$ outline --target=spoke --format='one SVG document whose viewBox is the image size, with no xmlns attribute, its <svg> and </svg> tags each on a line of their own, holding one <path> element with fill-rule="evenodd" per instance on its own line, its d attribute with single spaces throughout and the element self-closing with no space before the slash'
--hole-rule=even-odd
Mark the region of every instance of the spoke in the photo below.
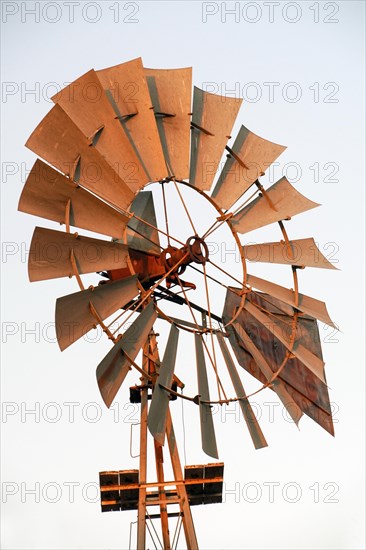
<svg viewBox="0 0 366 550">
<path fill-rule="evenodd" d="M 169 223 L 168 225 L 168 221 L 167 206 L 166 202 L 164 182 L 163 181 L 161 185 L 163 198 L 164 212 L 165 218 L 166 230 L 168 237 L 167 236 L 168 242 L 168 246 L 170 246 Z"/>
<path fill-rule="evenodd" d="M 213 262 L 212 260 L 208 259 L 207 262 L 208 262 L 216 268 L 218 269 L 238 283 L 241 285 L 239 286 L 243 286 L 243 282 L 239 280 L 226 271 L 222 268 Z"/>
<path fill-rule="evenodd" d="M 205 341 L 202 337 L 202 334 L 201 336 L 202 342 L 205 348 L 211 364 L 215 372 L 216 377 L 218 385 L 220 386 L 222 391 L 224 395 L 226 395 L 223 386 L 219 377 L 215 363 L 212 358 L 207 345 Z M 187 298 L 185 290 L 180 280 L 179 276 L 177 276 L 178 281 L 184 295 L 185 299 L 185 300 L 188 306 L 193 320 L 195 325 L 196 325 L 197 330 L 200 331 L 200 329 L 190 303 L 188 299 Z"/>
<path fill-rule="evenodd" d="M 114 336 L 119 329 L 123 326 L 132 315 L 151 295 L 157 287 L 159 285 L 173 272 L 181 265 L 188 255 L 189 253 L 187 252 L 169 271 L 150 288 L 142 298 L 142 299 L 137 301 L 136 307 L 132 310 L 130 314 L 117 328 L 113 333 Z"/>
<path fill-rule="evenodd" d="M 206 267 L 204 262 L 203 267 L 206 296 L 207 306 L 209 321 L 209 325 L 211 341 L 212 350 L 213 358 L 215 366 L 215 370 L 217 383 L 218 393 L 219 400 L 223 399 L 222 398 L 220 389 L 218 373 L 216 356 L 214 340 L 213 333 L 212 324 L 211 311 L 209 295 L 208 284 L 206 272 Z M 223 389 L 225 400 L 227 397 Z"/>
<path fill-rule="evenodd" d="M 182 196 L 178 186 L 175 180 L 173 180 L 174 184 L 181 201 L 186 213 L 192 227 L 195 236 L 197 236 L 197 232 L 194 225 L 191 217 L 188 210 L 184 200 Z"/>
</svg>

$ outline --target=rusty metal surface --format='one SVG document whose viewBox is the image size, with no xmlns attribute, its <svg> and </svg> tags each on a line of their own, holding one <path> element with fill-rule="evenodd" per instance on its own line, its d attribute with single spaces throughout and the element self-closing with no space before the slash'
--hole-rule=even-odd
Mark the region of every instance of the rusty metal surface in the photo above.
<svg viewBox="0 0 366 550">
<path fill-rule="evenodd" d="M 239 404 L 249 432 L 251 436 L 254 445 L 257 450 L 268 445 L 252 408 L 249 401 L 246 396 L 245 390 L 229 351 L 222 333 L 218 332 L 216 334 L 221 350 L 223 356 L 227 366 L 236 394 L 239 399 Z"/>
<path fill-rule="evenodd" d="M 166 428 L 167 414 L 167 410 L 169 405 L 170 397 L 169 393 L 159 385 L 171 388 L 173 378 L 176 359 L 179 334 L 179 330 L 172 324 L 170 331 L 162 363 L 161 363 L 158 377 L 155 384 L 148 417 L 148 427 L 155 440 L 162 445 L 164 444 Z"/>
<path fill-rule="evenodd" d="M 191 143 L 190 178 L 190 183 L 202 190 L 210 190 L 212 184 L 218 170 L 219 166 L 225 147 L 230 136 L 234 123 L 243 99 L 215 95 L 194 87 L 192 123 L 197 126 L 192 128 Z"/>
<path fill-rule="evenodd" d="M 137 279 L 136 275 L 126 279 L 103 284 L 97 287 L 77 292 L 57 299 L 56 304 L 55 322 L 56 324 L 56 335 L 61 351 L 67 348 L 97 325 L 97 321 L 90 308 L 91 303 L 97 312 L 100 319 L 104 320 L 137 296 L 138 292 Z"/>
<path fill-rule="evenodd" d="M 203 403 L 200 401 L 199 406 L 200 416 L 201 434 L 202 448 L 205 453 L 210 456 L 217 459 L 218 455 L 214 426 L 211 407 L 208 403 Z M 198 390 L 201 400 L 206 401 L 210 401 L 210 395 L 207 374 L 206 366 L 203 347 L 202 338 L 200 334 L 195 334 L 196 365 L 197 369 Z"/>
<path fill-rule="evenodd" d="M 325 383 L 324 363 L 321 359 L 311 352 L 302 344 L 303 337 L 301 330 L 297 330 L 294 345 L 291 345 L 291 337 L 292 327 L 290 321 L 291 317 L 284 318 L 284 316 L 275 314 L 269 315 L 253 303 L 248 297 L 244 306 L 247 312 L 251 314 L 257 321 L 271 331 L 278 340 L 310 370 L 321 380 Z"/>
<path fill-rule="evenodd" d="M 127 232 L 128 244 L 130 248 L 141 251 L 160 255 L 161 250 L 159 236 L 159 232 L 140 221 L 135 218 L 131 218 Z M 152 191 L 143 191 L 136 196 L 130 208 L 130 212 L 154 226 L 157 227 L 157 221 Z M 143 239 L 142 235 L 146 235 L 147 239 Z"/>
<path fill-rule="evenodd" d="M 334 265 L 329 262 L 323 255 L 318 248 L 313 238 L 305 238 L 307 239 L 290 240 L 290 251 L 284 241 L 276 242 L 262 243 L 253 245 L 243 246 L 245 257 L 249 261 L 292 265 L 299 266 L 333 269 L 337 269 Z"/>
<path fill-rule="evenodd" d="M 327 385 L 316 376 L 300 361 L 295 357 L 289 359 L 278 377 L 282 382 L 288 394 L 291 398 L 289 402 L 297 404 L 301 410 L 331 434 L 335 435 L 333 425 Z M 246 330 L 247 338 L 242 339 L 232 327 L 227 327 L 230 341 L 239 364 L 262 383 L 267 382 L 247 344 L 251 341 L 261 353 L 273 373 L 277 371 L 286 354 L 286 348 L 273 334 L 269 329 L 261 325 L 247 312 L 243 309 L 238 318 L 238 324 Z M 322 360 L 321 346 L 318 327 L 316 321 L 305 315 L 300 315 L 298 319 L 298 326 L 303 338 L 303 345 Z M 227 292 L 223 316 L 224 320 L 229 319 L 238 303 L 238 298 L 233 292 Z M 278 308 L 270 304 L 269 300 L 274 301 L 272 297 L 265 295 L 266 301 L 262 299 L 259 293 L 250 293 L 251 298 L 260 306 L 271 308 L 273 313 L 279 314 Z"/>
<path fill-rule="evenodd" d="M 92 69 L 55 95 L 52 99 L 55 103 L 59 104 L 85 136 L 92 141 L 95 147 L 118 175 L 128 186 L 134 192 L 142 188 L 149 180 L 147 175 L 131 143 L 116 116 L 112 106 L 95 71 Z"/>
<path fill-rule="evenodd" d="M 29 255 L 28 271 L 30 282 L 63 277 L 71 277 L 74 273 L 71 261 L 71 255 L 73 251 L 79 274 L 89 273 L 127 266 L 128 246 L 121 244 L 87 237 L 43 228 L 36 227 L 31 243 Z"/>
<path fill-rule="evenodd" d="M 268 168 L 287 147 L 269 141 L 257 135 L 242 126 L 231 149 L 240 159 L 246 168 L 242 165 L 231 155 L 229 155 L 213 191 L 212 196 L 222 209 L 230 209 L 232 206 L 240 197 Z"/>
<path fill-rule="evenodd" d="M 70 225 L 113 237 L 122 239 L 128 222 L 129 218 L 118 212 L 42 161 L 38 159 L 34 165 L 28 177 L 20 198 L 18 210 L 60 223 L 65 223 L 67 219 L 66 209 L 70 200 Z"/>
<path fill-rule="evenodd" d="M 134 193 L 110 166 L 102 156 L 74 123 L 63 109 L 59 105 L 55 105 L 33 132 L 27 141 L 26 146 L 73 180 L 78 181 L 86 188 L 105 200 L 123 209 L 127 209 L 134 199 Z"/>
<path fill-rule="evenodd" d="M 96 375 L 99 388 L 102 397 L 107 407 L 110 407 L 130 368 L 130 364 L 123 352 L 126 352 L 133 361 L 146 341 L 149 333 L 157 317 L 153 302 L 147 306 L 107 354 L 97 367 Z"/>
<path fill-rule="evenodd" d="M 298 192 L 288 181 L 285 176 L 265 191 L 272 204 L 262 194 L 238 212 L 231 220 L 235 230 L 241 233 L 246 233 L 258 228 L 265 226 L 278 221 L 287 219 L 320 205 L 308 199 Z"/>
<path fill-rule="evenodd" d="M 279 285 L 249 274 L 247 276 L 247 284 L 261 291 L 274 297 L 291 306 L 296 308 L 312 317 L 313 317 L 332 327 L 336 328 L 328 313 L 325 303 L 303 294 L 299 293 L 299 300 L 297 305 L 295 302 L 295 293 L 293 290 L 285 288 Z"/>
<path fill-rule="evenodd" d="M 189 175 L 191 98 L 192 92 L 192 68 L 172 69 L 151 69 L 145 68 L 144 73 L 147 81 L 159 131 L 160 137 L 169 174 L 179 179 L 188 179 Z"/>
<path fill-rule="evenodd" d="M 145 76 L 141 58 L 137 58 L 128 62 L 97 71 L 97 75 L 104 88 L 117 116 L 137 154 L 140 161 L 143 166 L 148 177 L 149 181 L 157 181 L 167 176 L 168 174 L 151 100 Z"/>
</svg>

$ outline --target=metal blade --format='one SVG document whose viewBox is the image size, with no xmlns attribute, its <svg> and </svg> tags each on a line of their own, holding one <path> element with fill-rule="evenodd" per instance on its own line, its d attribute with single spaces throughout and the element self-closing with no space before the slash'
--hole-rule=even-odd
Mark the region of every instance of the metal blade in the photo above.
<svg viewBox="0 0 366 550">
<path fill-rule="evenodd" d="M 172 324 L 163 360 L 160 367 L 159 374 L 155 384 L 148 416 L 148 426 L 151 433 L 156 440 L 162 445 L 164 445 L 167 417 L 167 413 L 170 397 L 169 393 L 160 386 L 171 388 L 174 373 L 179 335 L 179 330 Z"/>
<path fill-rule="evenodd" d="M 260 351 L 251 340 L 249 336 L 241 325 L 235 322 L 233 325 L 235 330 L 254 359 L 256 363 L 268 382 L 272 379 L 273 373 L 265 358 Z M 295 423 L 298 424 L 302 414 L 300 407 L 295 403 L 290 394 L 289 394 L 280 378 L 276 378 L 271 387 L 275 391 Z"/>
<path fill-rule="evenodd" d="M 303 294 L 299 293 L 299 302 L 296 306 L 295 299 L 295 293 L 292 289 L 287 289 L 281 286 L 263 279 L 247 274 L 247 283 L 253 287 L 266 293 L 307 314 L 315 318 L 332 327 L 336 328 L 328 313 L 325 302 L 323 302 Z"/>
<path fill-rule="evenodd" d="M 192 124 L 190 174 L 190 183 L 202 190 L 209 190 L 217 172 L 227 142 L 230 137 L 234 123 L 243 99 L 215 95 L 194 87 Z"/>
<path fill-rule="evenodd" d="M 297 358 L 294 356 L 289 358 L 278 377 L 282 380 L 286 390 L 301 410 L 331 434 L 335 435 L 332 420 L 332 414 L 327 386 Z M 273 373 L 276 373 L 286 357 L 287 349 L 273 334 L 273 332 L 262 325 L 244 309 L 238 316 L 237 321 L 245 330 L 254 344 L 260 351 L 265 358 Z M 267 381 L 243 342 L 229 325 L 226 329 L 229 335 L 229 339 L 239 364 L 262 383 Z M 297 323 L 303 345 L 320 358 L 322 358 L 320 338 L 317 321 L 300 312 Z M 291 307 L 267 294 L 250 292 L 246 297 L 254 302 L 260 307 L 267 310 L 272 314 L 291 322 L 291 317 L 282 314 L 282 310 L 289 308 L 291 316 Z M 240 302 L 240 297 L 228 290 L 225 301 L 225 307 L 223 313 L 224 323 L 229 322 Z"/>
<path fill-rule="evenodd" d="M 96 327 L 97 321 L 96 317 L 92 312 L 93 307 L 102 321 L 130 302 L 138 294 L 137 277 L 133 276 L 125 279 L 107 283 L 68 295 L 57 299 L 56 304 L 56 333 L 61 352 L 92 329 Z"/>
<path fill-rule="evenodd" d="M 126 331 L 97 367 L 97 380 L 101 395 L 107 407 L 110 407 L 128 372 L 131 368 L 130 364 L 124 352 L 133 360 L 135 359 L 144 344 L 155 321 L 157 316 L 153 302 L 150 302 L 140 315 Z"/>
<path fill-rule="evenodd" d="M 201 335 L 195 333 L 196 363 L 197 367 L 198 389 L 200 397 L 200 401 L 199 405 L 201 430 L 202 448 L 205 453 L 210 456 L 217 459 L 218 455 L 211 406 L 206 403 L 202 403 L 201 400 L 206 401 L 210 401 L 210 397 L 204 353 Z"/>
<path fill-rule="evenodd" d="M 216 335 L 225 361 L 237 396 L 239 399 L 239 404 L 240 406 L 254 445 L 257 450 L 268 445 L 252 408 L 249 401 L 246 396 L 244 388 L 223 336 L 221 332 L 217 332 Z"/>
<path fill-rule="evenodd" d="M 141 163 L 131 143 L 118 120 L 95 71 L 91 70 L 85 74 L 55 95 L 52 100 L 60 106 L 86 137 L 92 141 L 94 146 L 123 181 L 135 192 L 143 187 L 149 180 Z"/>
<path fill-rule="evenodd" d="M 305 347 L 301 343 L 301 338 L 296 334 L 295 342 L 293 346 L 291 346 L 291 327 L 287 327 L 278 321 L 275 316 L 266 314 L 254 304 L 247 300 L 246 301 L 244 307 L 255 319 L 273 333 L 276 338 L 288 349 L 308 368 L 321 380 L 325 383 L 324 366 L 324 362 L 318 357 L 312 353 Z"/>
<path fill-rule="evenodd" d="M 141 57 L 137 59 L 108 68 L 97 71 L 97 75 L 106 91 L 108 98 L 136 153 L 150 181 L 159 181 L 168 175 L 161 143 L 143 67 Z"/>
<path fill-rule="evenodd" d="M 70 225 L 122 239 L 128 222 L 129 218 L 118 212 L 39 159 L 37 159 L 28 177 L 20 198 L 18 209 L 24 212 L 61 223 L 67 223 L 69 210 L 69 221 Z"/>
<path fill-rule="evenodd" d="M 160 254 L 161 250 L 158 231 L 140 221 L 135 218 L 131 218 L 127 232 L 128 244 L 130 248 L 154 254 Z M 157 227 L 157 221 L 152 191 L 143 191 L 138 194 L 134 200 L 130 208 L 130 211 L 140 218 L 146 221 L 152 226 Z M 148 239 L 144 239 L 141 234 L 145 235 Z"/>
<path fill-rule="evenodd" d="M 228 155 L 228 158 L 220 175 L 217 183 L 213 191 L 212 196 L 221 208 L 225 209 L 229 209 L 240 197 L 265 171 L 278 157 L 287 147 L 269 141 L 262 138 L 250 131 L 246 127 L 242 126 L 233 145 L 232 150 L 237 157 L 241 160 L 241 164 L 233 155 Z"/>
<path fill-rule="evenodd" d="M 26 146 L 45 160 L 75 181 L 79 181 L 83 186 L 111 204 L 123 209 L 128 209 L 134 198 L 134 193 L 124 182 L 74 123 L 59 105 L 55 105 L 33 132 L 27 141 Z"/>
<path fill-rule="evenodd" d="M 292 265 L 331 269 L 337 269 L 334 265 L 329 262 L 323 255 L 318 248 L 313 238 L 305 238 L 307 239 L 291 240 L 289 248 L 284 241 L 264 243 L 252 245 L 243 246 L 245 257 L 249 261 Z"/>
<path fill-rule="evenodd" d="M 28 269 L 30 282 L 63 277 L 72 277 L 74 273 L 72 262 L 74 257 L 78 272 L 81 274 L 127 267 L 128 249 L 127 245 L 82 236 L 43 228 L 36 227 L 33 236 L 30 247 Z"/>
<path fill-rule="evenodd" d="M 190 133 L 190 125 L 192 82 L 192 68 L 174 69 L 146 69 L 144 71 L 146 77 L 156 118 L 165 159 L 169 171 L 169 175 L 174 176 L 178 179 L 188 179 L 189 175 Z"/>
<path fill-rule="evenodd" d="M 299 193 L 288 181 L 284 176 L 265 192 L 273 205 L 273 208 L 266 197 L 262 194 L 238 212 L 231 220 L 235 230 L 241 233 L 246 233 L 256 229 L 278 221 L 288 219 L 295 215 L 316 207 L 321 205 L 311 201 Z"/>
</svg>

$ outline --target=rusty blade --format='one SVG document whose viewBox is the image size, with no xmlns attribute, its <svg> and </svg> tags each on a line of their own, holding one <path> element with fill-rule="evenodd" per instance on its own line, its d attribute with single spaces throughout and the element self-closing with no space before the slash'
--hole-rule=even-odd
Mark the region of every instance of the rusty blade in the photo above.
<svg viewBox="0 0 366 550">
<path fill-rule="evenodd" d="M 127 209 L 134 199 L 134 193 L 118 175 L 69 117 L 59 105 L 55 105 L 33 132 L 27 141 L 26 146 L 73 180 L 80 182 L 83 186 L 103 199 L 120 208 Z"/>
<path fill-rule="evenodd" d="M 279 285 L 252 275 L 247 275 L 247 283 L 251 286 L 280 300 L 293 307 L 315 318 L 332 327 L 336 328 L 328 313 L 325 303 L 309 296 L 299 293 L 298 305 L 295 301 L 295 293 L 292 289 L 287 289 Z"/>
<path fill-rule="evenodd" d="M 206 401 L 210 401 L 210 395 L 203 347 L 201 335 L 196 333 L 195 336 L 196 361 L 198 385 L 198 390 L 200 397 L 199 409 L 200 411 L 201 438 L 202 442 L 202 448 L 205 453 L 210 456 L 217 459 L 218 455 L 214 426 L 211 407 L 208 403 L 202 403 L 201 400 Z"/>
<path fill-rule="evenodd" d="M 151 100 L 153 106 L 166 163 L 170 174 L 178 179 L 189 179 L 190 131 L 191 98 L 192 92 L 192 68 L 172 69 L 151 69 L 145 68 L 144 72 L 149 88 Z"/>
<path fill-rule="evenodd" d="M 243 251 L 246 259 L 253 262 L 260 262 L 280 264 L 331 269 L 338 269 L 326 259 L 320 251 L 313 238 L 307 238 L 305 239 L 293 240 L 289 241 L 289 247 L 284 241 L 255 244 L 253 245 L 243 246 Z"/>
<path fill-rule="evenodd" d="M 113 108 L 146 173 L 149 181 L 159 181 L 168 175 L 161 143 L 143 67 L 141 57 L 97 72 L 98 76 Z"/>
<path fill-rule="evenodd" d="M 153 302 L 150 302 L 140 315 L 126 331 L 121 338 L 108 353 L 97 367 L 96 375 L 99 388 L 101 395 L 107 407 L 110 407 L 129 370 L 131 369 L 130 363 L 124 352 L 134 361 L 137 355 L 146 341 L 150 331 L 157 317 Z"/>
<path fill-rule="evenodd" d="M 325 383 L 324 366 L 324 362 L 318 357 L 301 344 L 301 335 L 296 334 L 294 344 L 291 346 L 291 327 L 278 321 L 274 315 L 268 315 L 251 302 L 246 300 L 244 307 L 255 319 L 273 333 L 276 338 L 311 371 L 321 380 Z"/>
<path fill-rule="evenodd" d="M 140 221 L 133 217 L 129 223 L 127 233 L 128 244 L 130 248 L 137 250 L 154 254 L 160 254 L 161 250 L 158 231 Z M 138 194 L 134 200 L 130 208 L 130 212 L 149 223 L 149 224 L 157 228 L 157 221 L 153 197 L 153 193 L 150 191 L 143 191 Z M 144 239 L 142 235 L 144 235 L 148 238 Z"/>
<path fill-rule="evenodd" d="M 288 219 L 296 215 L 316 207 L 320 205 L 308 199 L 301 194 L 283 177 L 265 192 L 266 196 L 263 193 L 238 212 L 231 220 L 235 230 L 241 233 L 246 233 L 256 229 L 278 221 Z"/>
<path fill-rule="evenodd" d="M 164 445 L 167 417 L 170 395 L 163 387 L 167 388 L 171 388 L 173 378 L 176 359 L 179 334 L 179 330 L 172 324 L 164 356 L 159 370 L 159 374 L 155 384 L 148 416 L 148 426 L 151 433 L 156 440 L 162 445 Z"/>
<path fill-rule="evenodd" d="M 240 324 L 235 322 L 233 325 L 236 332 L 255 361 L 268 383 L 272 379 L 273 373 L 266 359 L 259 349 L 255 345 L 245 330 Z M 293 420 L 297 425 L 302 415 L 302 412 L 299 406 L 295 403 L 285 387 L 281 379 L 276 378 L 271 386 L 278 396 L 287 410 Z"/>
<path fill-rule="evenodd" d="M 215 95 L 194 87 L 192 124 L 190 174 L 190 183 L 202 190 L 209 190 L 217 172 L 226 145 L 228 140 L 231 136 L 231 132 L 243 99 Z"/>
<path fill-rule="evenodd" d="M 18 210 L 60 223 L 65 223 L 69 221 L 70 225 L 122 239 L 128 222 L 129 218 L 118 212 L 39 159 L 37 159 L 28 177 L 20 198 Z"/>
<path fill-rule="evenodd" d="M 256 135 L 245 127 L 242 126 L 231 149 L 235 155 L 229 155 L 215 187 L 211 195 L 222 209 L 229 209 L 241 196 L 265 171 L 278 157 L 287 147 L 269 141 Z M 239 163 L 235 156 L 239 157 L 241 162 Z"/>
<path fill-rule="evenodd" d="M 82 274 L 127 267 L 128 249 L 127 245 L 82 236 L 43 228 L 36 227 L 33 236 L 30 248 L 28 268 L 30 282 L 63 277 L 70 277 L 75 275 L 72 263 L 74 257 L 78 272 Z"/>
<path fill-rule="evenodd" d="M 257 450 L 268 445 L 252 408 L 248 399 L 246 396 L 244 388 L 223 336 L 221 332 L 217 332 L 217 338 L 233 384 L 242 412 L 254 445 Z"/>
<path fill-rule="evenodd" d="M 56 103 L 61 106 L 71 119 L 87 138 L 91 140 L 94 146 L 118 175 L 128 186 L 131 190 L 135 192 L 142 188 L 149 180 L 131 143 L 116 117 L 112 106 L 108 99 L 100 81 L 95 71 L 91 70 L 56 94 L 52 99 Z"/>
<path fill-rule="evenodd" d="M 97 287 L 93 287 L 57 299 L 56 304 L 55 322 L 56 324 L 56 334 L 61 352 L 98 325 L 96 317 L 93 313 L 93 308 L 97 313 L 99 318 L 103 321 L 136 297 L 139 292 L 136 275 L 128 278 L 103 284 Z"/>
</svg>

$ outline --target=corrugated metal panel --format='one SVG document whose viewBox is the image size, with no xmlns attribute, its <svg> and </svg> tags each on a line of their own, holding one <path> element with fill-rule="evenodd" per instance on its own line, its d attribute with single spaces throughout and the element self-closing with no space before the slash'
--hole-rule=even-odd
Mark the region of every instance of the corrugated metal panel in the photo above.
<svg viewBox="0 0 366 550">
<path fill-rule="evenodd" d="M 157 316 L 153 302 L 149 304 L 132 324 L 99 364 L 96 371 L 98 384 L 101 395 L 108 408 L 110 407 L 129 370 L 131 369 L 130 364 L 123 352 L 126 352 L 129 357 L 134 360 L 144 344 L 155 321 Z"/>
</svg>

